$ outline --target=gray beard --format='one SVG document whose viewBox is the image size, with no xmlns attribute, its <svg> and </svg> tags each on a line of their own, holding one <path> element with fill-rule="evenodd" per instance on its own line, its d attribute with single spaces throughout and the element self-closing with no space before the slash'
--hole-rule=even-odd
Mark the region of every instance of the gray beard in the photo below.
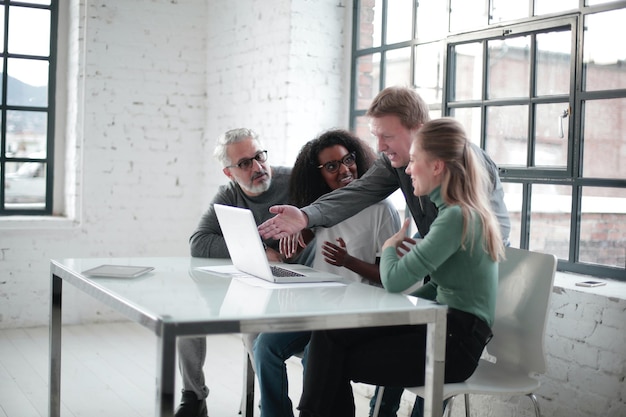
<svg viewBox="0 0 626 417">
<path fill-rule="evenodd" d="M 240 187 L 249 193 L 254 194 L 260 194 L 265 192 L 270 188 L 271 182 L 271 178 L 268 179 L 268 180 L 260 184 L 256 185 L 246 185 L 239 183 Z"/>
</svg>

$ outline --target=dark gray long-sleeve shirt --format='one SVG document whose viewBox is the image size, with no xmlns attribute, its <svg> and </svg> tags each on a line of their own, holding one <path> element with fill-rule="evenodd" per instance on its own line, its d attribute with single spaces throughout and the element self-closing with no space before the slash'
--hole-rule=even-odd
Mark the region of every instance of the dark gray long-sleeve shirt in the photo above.
<svg viewBox="0 0 626 417">
<path fill-rule="evenodd" d="M 252 211 L 257 225 L 274 216 L 269 211 L 270 206 L 289 203 L 289 180 L 292 168 L 286 167 L 272 167 L 272 179 L 270 187 L 267 191 L 258 196 L 252 197 L 246 195 L 237 183 L 231 181 L 226 185 L 220 186 L 208 209 L 202 216 L 196 229 L 191 236 L 189 242 L 192 256 L 197 257 L 222 258 L 229 258 L 229 253 L 213 207 L 214 203 L 246 208 Z M 268 239 L 263 242 L 278 251 L 278 240 Z"/>
<path fill-rule="evenodd" d="M 421 236 L 425 236 L 428 232 L 432 223 L 437 216 L 437 209 L 427 196 L 416 197 L 413 192 L 410 176 L 405 173 L 405 168 L 393 168 L 386 155 L 382 154 L 364 176 L 354 181 L 347 186 L 334 191 L 323 196 L 302 210 L 308 217 L 308 227 L 319 226 L 330 227 L 355 214 L 370 205 L 382 200 L 400 188 L 404 195 L 409 210 L 415 222 Z M 475 151 L 482 159 L 491 179 L 492 187 L 490 194 L 490 203 L 500 225 L 503 241 L 508 242 L 510 231 L 510 221 L 507 208 L 504 202 L 504 193 L 496 165 L 480 147 L 472 144 Z"/>
</svg>

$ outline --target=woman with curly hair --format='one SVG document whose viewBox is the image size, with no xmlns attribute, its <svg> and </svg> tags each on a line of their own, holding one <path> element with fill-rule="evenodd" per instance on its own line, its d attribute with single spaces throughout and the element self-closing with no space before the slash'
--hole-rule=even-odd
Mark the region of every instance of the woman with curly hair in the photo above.
<svg viewBox="0 0 626 417">
<path fill-rule="evenodd" d="M 365 282 L 380 285 L 380 276 L 377 262 L 384 242 L 400 229 L 400 219 L 397 211 L 387 199 L 365 209 L 331 228 L 318 228 L 314 230 L 315 240 L 309 243 L 316 245 L 313 268 L 341 275 L 350 281 Z M 372 149 L 359 138 L 344 130 L 330 130 L 304 145 L 298 155 L 291 174 L 290 183 L 290 195 L 294 205 L 303 206 L 332 191 L 343 187 L 365 174 L 376 158 Z M 293 417 L 293 407 L 288 395 L 287 375 L 285 361 L 293 355 L 303 351 L 308 343 L 311 332 L 293 332 L 289 333 L 261 333 L 254 343 L 254 355 L 260 391 L 261 417 Z"/>
<path fill-rule="evenodd" d="M 314 229 L 316 246 L 313 268 L 335 273 L 352 280 L 373 283 L 380 286 L 380 277 L 376 257 L 385 239 L 399 229 L 398 213 L 387 199 L 379 203 L 365 209 L 348 219 L 330 228 L 318 228 Z M 336 189 L 341 188 L 364 175 L 376 159 L 376 155 L 370 146 L 347 131 L 338 129 L 328 131 L 303 146 L 295 162 L 290 179 L 290 196 L 293 204 L 299 207 L 308 205 L 320 197 Z"/>
<path fill-rule="evenodd" d="M 340 153 L 346 155 L 351 154 L 353 157 L 348 165 L 344 164 L 346 169 L 356 169 L 356 177 L 362 177 L 371 166 L 377 157 L 372 148 L 363 141 L 346 130 L 337 129 L 327 131 L 304 145 L 297 156 L 290 179 L 290 195 L 294 205 L 300 207 L 308 205 L 323 195 L 341 187 L 330 185 L 325 179 L 329 173 L 334 173 L 345 170 L 339 166 L 337 159 L 330 169 L 321 170 L 320 154 L 329 148 L 339 147 L 343 148 Z"/>
</svg>

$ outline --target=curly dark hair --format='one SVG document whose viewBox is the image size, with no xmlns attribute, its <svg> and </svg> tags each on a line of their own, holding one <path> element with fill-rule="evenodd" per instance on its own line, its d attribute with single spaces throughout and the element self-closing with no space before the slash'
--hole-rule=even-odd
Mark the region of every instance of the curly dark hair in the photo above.
<svg viewBox="0 0 626 417">
<path fill-rule="evenodd" d="M 359 179 L 370 168 L 376 158 L 376 154 L 370 146 L 359 138 L 346 130 L 336 129 L 327 131 L 305 144 L 300 150 L 291 173 L 290 182 L 290 196 L 292 204 L 298 207 L 303 207 L 310 204 L 323 195 L 332 191 L 322 176 L 318 158 L 321 151 L 329 147 L 340 145 L 344 147 L 350 152 L 354 152 L 356 156 L 357 171 Z"/>
</svg>

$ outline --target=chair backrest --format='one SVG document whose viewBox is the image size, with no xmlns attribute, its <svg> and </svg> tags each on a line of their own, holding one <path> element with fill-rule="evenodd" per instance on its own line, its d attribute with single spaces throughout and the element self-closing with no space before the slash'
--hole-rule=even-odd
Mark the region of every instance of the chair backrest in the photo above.
<svg viewBox="0 0 626 417">
<path fill-rule="evenodd" d="M 496 357 L 497 364 L 523 370 L 529 373 L 545 373 L 544 337 L 548 311 L 557 261 L 555 256 L 516 248 L 506 248 L 506 259 L 499 264 L 499 280 L 495 322 L 493 328 L 494 337 L 487 347 L 488 353 Z"/>
</svg>

